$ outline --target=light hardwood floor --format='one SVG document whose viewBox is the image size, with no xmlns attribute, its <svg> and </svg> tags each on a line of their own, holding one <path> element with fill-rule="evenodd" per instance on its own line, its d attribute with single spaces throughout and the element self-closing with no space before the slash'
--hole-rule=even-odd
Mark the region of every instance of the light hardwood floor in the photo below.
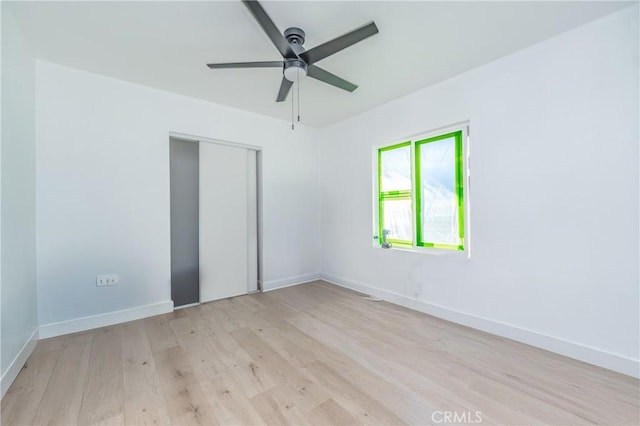
<svg viewBox="0 0 640 426">
<path fill-rule="evenodd" d="M 2 401 L 2 425 L 79 424 L 203 424 L 444 424 L 451 420 L 490 424 L 639 424 L 639 381 L 635 379 L 531 347 L 457 325 L 384 302 L 368 300 L 361 295 L 320 281 L 261 294 L 235 297 L 128 323 L 40 341 L 33 354 Z"/>
</svg>

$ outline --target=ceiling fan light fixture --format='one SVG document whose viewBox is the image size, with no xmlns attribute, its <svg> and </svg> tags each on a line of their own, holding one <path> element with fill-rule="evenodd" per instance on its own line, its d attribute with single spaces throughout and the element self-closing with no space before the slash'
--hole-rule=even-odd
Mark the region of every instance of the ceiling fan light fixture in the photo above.
<svg viewBox="0 0 640 426">
<path fill-rule="evenodd" d="M 284 69 L 284 77 L 289 81 L 294 83 L 305 78 L 307 75 L 307 64 L 300 60 L 290 60 L 285 62 Z"/>
</svg>

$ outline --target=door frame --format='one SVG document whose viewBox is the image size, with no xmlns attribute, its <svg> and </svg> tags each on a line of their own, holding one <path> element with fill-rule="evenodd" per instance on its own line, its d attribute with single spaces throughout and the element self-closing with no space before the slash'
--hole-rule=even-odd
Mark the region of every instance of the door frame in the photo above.
<svg viewBox="0 0 640 426">
<path fill-rule="evenodd" d="M 251 150 L 255 151 L 256 155 L 256 193 L 257 197 L 256 201 L 257 233 L 257 292 L 263 292 L 263 213 L 262 202 L 263 198 L 262 169 L 262 147 L 257 145 L 241 143 L 222 139 L 212 138 L 170 131 L 169 134 L 169 139 L 176 139 L 198 143 L 199 142 L 209 143 Z M 170 229 L 169 231 L 169 239 L 171 242 Z M 247 287 L 247 294 L 249 292 Z"/>
</svg>

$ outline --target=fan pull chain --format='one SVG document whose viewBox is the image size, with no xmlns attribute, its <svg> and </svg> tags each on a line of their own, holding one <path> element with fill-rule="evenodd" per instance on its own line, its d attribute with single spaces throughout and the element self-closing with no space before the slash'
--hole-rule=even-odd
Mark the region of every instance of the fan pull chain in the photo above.
<svg viewBox="0 0 640 426">
<path fill-rule="evenodd" d="M 294 92 L 292 89 L 291 94 L 291 100 L 292 98 L 291 107 L 291 129 L 294 130 Z"/>
<path fill-rule="evenodd" d="M 297 121 L 300 122 L 300 84 L 301 82 L 299 74 L 300 69 L 301 68 L 297 67 L 297 72 L 298 76 L 297 81 L 297 90 L 298 94 L 297 98 L 298 102 L 297 115 Z"/>
</svg>

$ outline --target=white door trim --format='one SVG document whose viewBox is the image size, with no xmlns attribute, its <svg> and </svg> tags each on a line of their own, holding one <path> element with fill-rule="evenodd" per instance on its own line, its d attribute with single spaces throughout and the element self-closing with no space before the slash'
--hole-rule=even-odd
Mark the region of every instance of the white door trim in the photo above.
<svg viewBox="0 0 640 426">
<path fill-rule="evenodd" d="M 262 151 L 262 147 L 255 145 L 247 144 L 236 142 L 219 139 L 215 139 L 199 136 L 176 132 L 169 132 L 170 137 L 182 140 L 190 141 L 195 142 L 203 142 L 229 146 L 234 147 L 243 148 L 253 150 L 258 152 Z"/>
</svg>

